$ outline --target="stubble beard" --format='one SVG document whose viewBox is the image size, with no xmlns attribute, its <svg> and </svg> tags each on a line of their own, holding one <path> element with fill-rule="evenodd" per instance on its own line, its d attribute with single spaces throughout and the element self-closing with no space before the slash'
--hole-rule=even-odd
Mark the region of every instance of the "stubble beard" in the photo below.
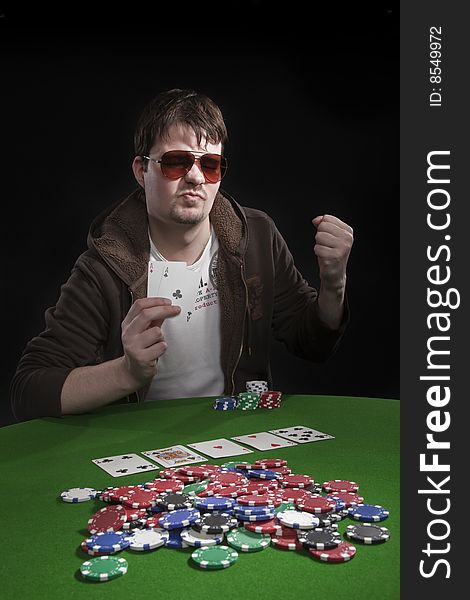
<svg viewBox="0 0 470 600">
<path fill-rule="evenodd" d="M 186 225 L 196 225 L 202 222 L 206 217 L 204 213 L 203 207 L 202 207 L 196 211 L 192 208 L 182 208 L 178 206 L 173 205 L 170 212 L 170 219 L 175 223 Z"/>
</svg>

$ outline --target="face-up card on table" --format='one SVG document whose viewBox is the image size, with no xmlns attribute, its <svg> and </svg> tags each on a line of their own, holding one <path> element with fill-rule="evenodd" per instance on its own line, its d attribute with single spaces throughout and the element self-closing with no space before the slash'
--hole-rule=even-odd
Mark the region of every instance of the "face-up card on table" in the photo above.
<svg viewBox="0 0 470 600">
<path fill-rule="evenodd" d="M 290 446 L 295 446 L 296 442 L 289 441 L 267 432 L 260 432 L 256 433 L 232 437 L 233 439 L 262 451 L 270 450 Z"/>
<path fill-rule="evenodd" d="M 253 451 L 224 438 L 218 438 L 220 439 L 211 440 L 187 445 L 213 458 L 233 456 L 252 453 Z"/>
<path fill-rule="evenodd" d="M 165 467 L 177 467 L 183 465 L 206 461 L 206 458 L 188 449 L 181 445 L 177 445 L 166 448 L 144 451 L 141 453 Z"/>
<path fill-rule="evenodd" d="M 145 472 L 147 471 L 158 470 L 159 467 L 136 454 L 127 454 L 104 457 L 102 458 L 92 459 L 92 462 L 114 477 L 118 477 L 128 475 Z"/>
<path fill-rule="evenodd" d="M 321 432 L 305 426 L 299 425 L 298 426 L 288 427 L 270 431 L 276 435 L 300 443 L 305 443 L 331 439 L 335 438 L 329 434 Z"/>
<path fill-rule="evenodd" d="M 171 299 L 173 305 L 181 306 L 181 312 L 173 319 L 180 319 L 187 323 L 191 320 L 194 310 L 200 277 L 200 273 L 188 268 L 186 262 L 170 261 L 157 261 L 155 262 L 149 261 L 148 284 L 148 296 L 157 296 Z"/>
</svg>

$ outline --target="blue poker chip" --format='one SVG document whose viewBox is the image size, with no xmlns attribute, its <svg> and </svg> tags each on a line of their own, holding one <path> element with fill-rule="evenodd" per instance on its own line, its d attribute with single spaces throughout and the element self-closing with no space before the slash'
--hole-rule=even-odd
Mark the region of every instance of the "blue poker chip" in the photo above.
<svg viewBox="0 0 470 600">
<path fill-rule="evenodd" d="M 261 514 L 245 515 L 236 513 L 236 518 L 241 521 L 246 522 L 260 522 L 270 520 L 276 516 L 276 512 L 273 510 L 272 512 Z"/>
<path fill-rule="evenodd" d="M 168 530 L 187 527 L 196 522 L 201 516 L 200 511 L 194 508 L 190 509 L 178 509 L 161 516 L 159 520 L 159 526 Z"/>
<path fill-rule="evenodd" d="M 210 497 L 195 498 L 194 502 L 194 507 L 198 509 L 214 511 L 224 511 L 230 509 L 232 509 L 235 503 L 235 499 L 228 497 L 217 497 L 214 496 Z"/>
<path fill-rule="evenodd" d="M 385 520 L 389 515 L 389 510 L 380 505 L 364 504 L 360 504 L 352 506 L 348 509 L 348 513 L 350 517 L 356 520 L 367 522 L 377 522 Z"/>
<path fill-rule="evenodd" d="M 185 527 L 183 528 L 177 528 L 168 530 L 169 537 L 165 543 L 165 547 L 176 549 L 182 549 L 190 546 L 181 538 L 181 533 L 185 531 L 190 531 L 192 528 Z"/>
<path fill-rule="evenodd" d="M 246 472 L 246 476 L 252 478 L 267 479 L 271 480 L 278 479 L 282 476 L 277 472 L 266 469 L 261 470 L 253 469 L 248 469 Z"/>
<path fill-rule="evenodd" d="M 85 540 L 85 543 L 88 548 L 94 552 L 105 553 L 112 553 L 117 552 L 126 548 L 129 546 L 130 542 L 128 535 L 124 533 L 111 531 L 113 532 L 102 532 L 96 534 Z"/>
<path fill-rule="evenodd" d="M 337 497 L 332 494 L 328 494 L 326 497 L 331 500 L 334 500 L 336 504 L 335 511 L 338 512 L 341 510 L 345 509 L 346 505 L 346 504 L 342 499 Z"/>
<path fill-rule="evenodd" d="M 247 516 L 252 515 L 260 515 L 274 512 L 276 510 L 271 506 L 250 506 L 235 504 L 233 508 L 235 515 L 243 515 Z"/>
</svg>

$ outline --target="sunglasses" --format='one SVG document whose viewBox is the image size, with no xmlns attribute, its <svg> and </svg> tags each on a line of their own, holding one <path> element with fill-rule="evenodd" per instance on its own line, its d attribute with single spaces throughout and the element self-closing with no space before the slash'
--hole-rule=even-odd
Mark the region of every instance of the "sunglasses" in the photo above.
<svg viewBox="0 0 470 600">
<path fill-rule="evenodd" d="M 184 177 L 191 169 L 197 160 L 207 183 L 216 183 L 224 177 L 227 169 L 227 159 L 219 154 L 215 154 L 177 150 L 171 150 L 162 155 L 161 159 L 157 160 L 148 156 L 143 156 L 143 158 L 160 164 L 163 175 L 171 180 L 175 180 Z"/>
</svg>

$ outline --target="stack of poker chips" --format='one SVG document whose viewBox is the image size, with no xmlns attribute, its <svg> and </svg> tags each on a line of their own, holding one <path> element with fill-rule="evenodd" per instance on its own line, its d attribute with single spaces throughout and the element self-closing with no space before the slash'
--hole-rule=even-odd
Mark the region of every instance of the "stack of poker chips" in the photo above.
<svg viewBox="0 0 470 600">
<path fill-rule="evenodd" d="M 260 398 L 259 393 L 249 392 L 240 392 L 238 395 L 237 409 L 245 411 L 248 410 L 255 410 L 258 406 Z"/>
<path fill-rule="evenodd" d="M 259 459 L 253 463 L 233 461 L 218 465 L 213 464 L 191 465 L 162 470 L 159 477 L 143 484 L 110 487 L 100 492 L 92 488 L 72 488 L 61 493 L 62 500 L 70 505 L 95 499 L 107 503 L 89 518 L 87 528 L 90 535 L 79 545 L 85 559 L 80 568 L 81 575 L 88 580 L 104 582 L 125 574 L 128 569 L 127 559 L 115 555 L 149 552 L 161 552 L 160 548 L 177 549 L 191 548 L 191 559 L 199 568 L 209 570 L 224 569 L 236 563 L 240 554 L 264 551 L 271 546 L 310 555 L 315 560 L 332 564 L 348 562 L 356 555 L 356 542 L 367 545 L 381 544 L 390 540 L 389 530 L 380 523 L 389 517 L 389 511 L 381 505 L 364 503 L 364 497 L 358 494 L 359 484 L 351 480 L 336 479 L 318 483 L 309 474 L 293 473 L 285 459 Z M 353 521 L 341 523 L 348 518 Z"/>
<path fill-rule="evenodd" d="M 269 409 L 279 408 L 281 405 L 281 399 L 282 393 L 279 391 L 265 391 L 260 394 L 260 399 L 258 404 L 258 408 Z"/>
<path fill-rule="evenodd" d="M 223 396 L 216 398 L 212 407 L 216 410 L 234 410 L 237 406 L 237 398 L 233 396 Z"/>
</svg>

